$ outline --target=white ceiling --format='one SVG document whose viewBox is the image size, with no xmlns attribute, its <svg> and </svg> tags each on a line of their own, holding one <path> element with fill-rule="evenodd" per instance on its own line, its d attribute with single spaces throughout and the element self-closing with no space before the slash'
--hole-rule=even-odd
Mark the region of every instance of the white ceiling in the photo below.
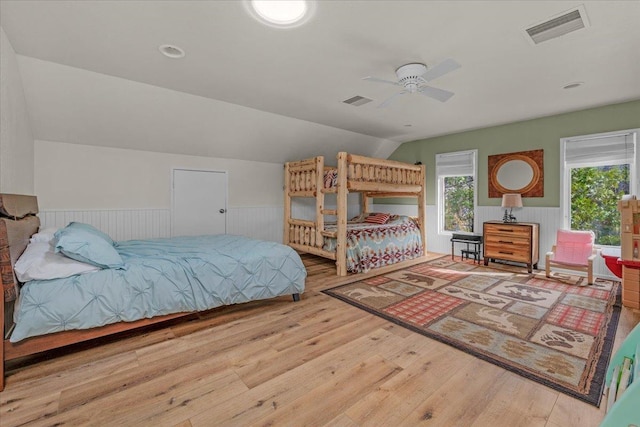
<svg viewBox="0 0 640 427">
<path fill-rule="evenodd" d="M 282 116 L 348 131 L 331 136 L 339 140 L 330 142 L 327 134 L 314 143 L 314 127 L 280 133 L 270 150 L 294 150 L 295 139 L 311 144 L 295 155 L 314 154 L 312 146 L 335 143 L 331 149 L 377 154 L 392 151 L 398 143 L 640 98 L 640 1 L 318 1 L 315 15 L 305 26 L 283 30 L 262 25 L 247 14 L 240 1 L 0 1 L 0 22 L 20 60 L 27 97 L 37 139 L 54 140 L 256 160 L 281 161 L 283 156 L 271 156 L 243 145 L 232 149 L 198 146 L 181 148 L 173 139 L 150 149 L 133 130 L 127 141 L 127 129 L 138 127 L 144 113 L 129 114 L 139 123 L 127 123 L 127 114 L 122 113 L 119 133 L 110 134 L 110 123 L 102 123 L 103 140 L 96 136 L 89 117 L 78 120 L 69 109 L 63 117 L 56 109 L 59 98 L 46 98 L 57 80 L 46 80 L 67 70 L 65 86 L 82 80 L 72 92 L 90 91 L 103 80 L 113 77 L 206 98 L 256 110 Z M 456 92 L 446 104 L 421 96 L 404 96 L 385 110 L 375 106 L 394 93 L 395 87 L 361 80 L 368 75 L 394 80 L 394 69 L 407 62 L 423 62 L 431 67 L 447 58 L 454 58 L 463 67 L 434 81 L 431 85 Z M 523 29 L 583 3 L 591 26 L 535 46 L 526 39 Z M 187 56 L 179 61 L 161 56 L 157 46 L 168 43 L 182 47 Z M 357 108 L 341 102 L 358 94 L 375 101 Z M 206 128 L 208 104 L 187 111 L 199 110 L 200 122 Z M 95 104 L 102 97 L 114 96 L 107 83 L 101 93 L 93 95 Z M 586 83 L 577 89 L 563 90 L 564 85 L 578 80 Z M 190 139 L 198 139 L 198 134 L 215 130 L 191 130 Z M 71 77 L 82 70 L 93 72 L 83 78 Z M 120 85 L 120 91 L 129 93 L 137 90 Z M 252 127 L 252 123 L 234 123 L 234 127 Z M 185 119 L 176 119 L 179 133 Z M 117 114 L 113 105 L 107 114 Z"/>
</svg>

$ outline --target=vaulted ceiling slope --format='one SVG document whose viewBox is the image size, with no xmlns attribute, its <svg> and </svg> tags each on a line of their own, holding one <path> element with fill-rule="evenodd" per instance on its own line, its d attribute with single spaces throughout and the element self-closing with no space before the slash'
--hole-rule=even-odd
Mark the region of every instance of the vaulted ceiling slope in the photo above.
<svg viewBox="0 0 640 427">
<path fill-rule="evenodd" d="M 241 1 L 0 1 L 0 23 L 18 56 L 34 132 L 36 139 L 274 162 L 322 154 L 332 157 L 339 150 L 386 157 L 402 142 L 631 100 L 640 99 L 640 1 L 339 1 L 317 1 L 315 14 L 304 26 L 283 30 L 261 25 L 247 13 Z M 397 66 L 416 61 L 431 67 L 448 58 L 454 58 L 462 67 L 439 78 L 431 85 L 456 93 L 447 103 L 420 96 L 400 96 L 387 109 L 376 106 L 397 91 L 398 87 L 361 80 L 368 75 L 394 81 Z M 524 29 L 579 6 L 586 15 L 587 27 L 538 45 L 531 42 Z M 173 43 L 186 51 L 184 59 L 171 59 L 160 54 L 158 46 Z M 341 102 L 358 95 L 374 101 L 358 107 Z M 575 89 L 562 89 L 573 82 L 585 82 Z"/>
</svg>

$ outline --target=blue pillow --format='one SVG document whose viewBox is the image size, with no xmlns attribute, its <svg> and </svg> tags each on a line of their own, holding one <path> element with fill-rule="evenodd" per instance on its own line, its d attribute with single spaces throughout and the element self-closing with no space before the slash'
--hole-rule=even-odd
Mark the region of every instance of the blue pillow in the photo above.
<svg viewBox="0 0 640 427">
<path fill-rule="evenodd" d="M 72 259 L 90 264 L 102 268 L 124 268 L 124 263 L 121 257 L 114 247 L 112 238 L 87 224 L 77 223 L 74 222 L 55 233 L 54 242 L 55 250 Z"/>
<path fill-rule="evenodd" d="M 71 222 L 64 228 L 72 230 L 83 230 L 87 232 L 97 236 L 105 240 L 109 245 L 114 246 L 114 241 L 110 237 L 110 236 L 103 232 L 90 225 L 85 223 L 75 222 Z"/>
</svg>

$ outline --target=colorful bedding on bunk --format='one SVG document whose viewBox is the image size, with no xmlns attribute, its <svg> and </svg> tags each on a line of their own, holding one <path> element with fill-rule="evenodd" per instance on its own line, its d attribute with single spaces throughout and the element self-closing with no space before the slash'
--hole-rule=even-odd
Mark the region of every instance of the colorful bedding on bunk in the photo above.
<svg viewBox="0 0 640 427">
<path fill-rule="evenodd" d="M 365 217 L 349 222 L 347 226 L 347 242 L 346 257 L 347 271 L 356 273 L 366 272 L 371 269 L 393 264 L 403 261 L 413 259 L 424 255 L 419 227 L 413 219 L 407 216 L 391 215 L 388 221 L 384 224 L 365 222 Z M 337 240 L 325 238 L 323 249 L 329 251 L 336 251 Z M 335 224 L 328 224 L 324 227 L 329 231 L 335 231 L 337 227 Z"/>
<path fill-rule="evenodd" d="M 107 268 L 97 271 L 54 280 L 32 280 L 22 286 L 14 317 L 16 326 L 10 338 L 11 342 L 17 342 L 28 337 L 72 329 L 85 329 L 123 321 L 131 321 L 179 312 L 201 311 L 220 306 L 304 292 L 306 270 L 297 253 L 288 246 L 231 235 L 202 236 L 117 242 L 114 246 L 124 262 L 123 268 Z"/>
</svg>

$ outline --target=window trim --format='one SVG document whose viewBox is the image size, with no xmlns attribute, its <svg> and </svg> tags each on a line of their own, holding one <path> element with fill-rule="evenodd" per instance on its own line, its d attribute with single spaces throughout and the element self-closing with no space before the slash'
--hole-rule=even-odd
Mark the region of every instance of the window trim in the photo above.
<svg viewBox="0 0 640 427">
<path fill-rule="evenodd" d="M 474 232 L 478 229 L 478 217 L 477 213 L 478 201 L 478 185 L 477 181 L 478 173 L 478 149 L 474 149 L 470 150 L 463 150 L 452 152 L 440 153 L 436 154 L 436 165 L 435 169 L 436 177 L 437 215 L 437 229 L 438 235 L 451 236 L 455 231 L 444 230 L 444 202 L 443 198 L 444 190 L 444 177 L 467 176 L 469 175 L 440 174 L 438 170 L 438 160 L 439 156 L 456 155 L 466 154 L 468 153 L 472 155 L 473 183 L 473 212 L 474 218 L 473 222 Z"/>
<path fill-rule="evenodd" d="M 576 163 L 567 168 L 566 161 L 566 147 L 567 143 L 581 140 L 588 140 L 611 137 L 618 135 L 631 134 L 634 142 L 634 160 L 630 165 L 630 193 L 635 195 L 640 187 L 638 169 L 640 165 L 640 150 L 638 146 L 638 136 L 640 133 L 640 128 L 635 129 L 631 129 L 563 138 L 560 139 L 560 209 L 562 217 L 562 227 L 566 229 L 570 229 L 570 220 L 571 202 L 569 198 L 570 194 L 570 186 L 571 180 L 570 173 L 572 168 L 581 167 L 591 167 L 627 164 L 627 162 L 621 161 L 612 161 L 604 163 L 592 162 Z"/>
</svg>

